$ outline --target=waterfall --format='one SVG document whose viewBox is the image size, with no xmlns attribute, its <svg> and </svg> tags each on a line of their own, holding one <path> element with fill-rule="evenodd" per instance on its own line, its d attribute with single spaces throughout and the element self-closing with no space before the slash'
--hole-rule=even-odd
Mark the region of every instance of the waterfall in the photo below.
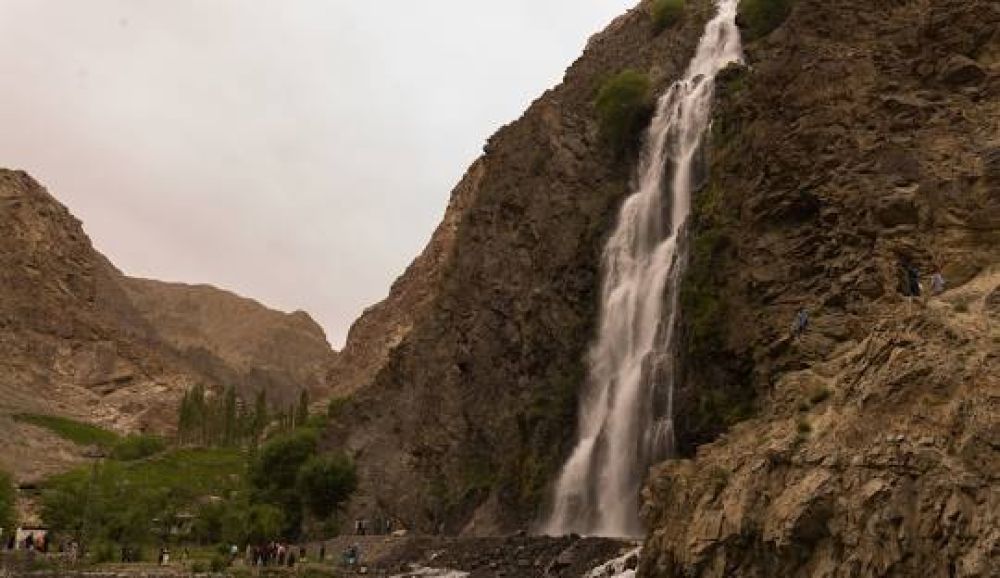
<svg viewBox="0 0 1000 578">
<path fill-rule="evenodd" d="M 639 536 L 643 532 L 638 516 L 638 496 L 648 467 L 673 453 L 673 345 L 677 314 L 679 287 L 686 259 L 684 231 L 690 211 L 692 191 L 703 177 L 702 142 L 709 124 L 716 74 L 730 63 L 741 61 L 742 53 L 736 21 L 737 0 L 716 0 L 718 14 L 709 21 L 686 73 L 658 100 L 656 113 L 647 133 L 635 190 L 622 207 L 616 228 L 601 257 L 603 278 L 599 332 L 589 354 L 589 376 L 580 402 L 579 441 L 562 470 L 555 489 L 554 511 L 543 529 L 546 534 L 576 533 L 611 536 Z"/>
</svg>

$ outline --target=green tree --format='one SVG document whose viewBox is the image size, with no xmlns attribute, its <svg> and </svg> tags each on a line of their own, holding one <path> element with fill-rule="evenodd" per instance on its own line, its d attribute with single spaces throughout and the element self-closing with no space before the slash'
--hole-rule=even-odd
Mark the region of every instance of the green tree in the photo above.
<svg viewBox="0 0 1000 578">
<path fill-rule="evenodd" d="M 744 29 L 744 35 L 748 41 L 765 36 L 780 26 L 791 12 L 794 0 L 743 0 L 740 4 L 739 9 L 740 21 Z"/>
<path fill-rule="evenodd" d="M 16 492 L 12 478 L 8 473 L 0 470 L 0 528 L 3 528 L 3 536 L 5 540 L 13 531 L 16 526 Z"/>
<path fill-rule="evenodd" d="M 309 395 L 307 390 L 303 389 L 300 393 L 299 401 L 296 413 L 294 427 L 304 427 L 307 425 L 309 417 Z"/>
<path fill-rule="evenodd" d="M 189 405 L 190 433 L 191 437 L 190 441 L 203 444 L 207 443 L 208 434 L 207 423 L 207 408 L 206 404 L 205 389 L 201 384 L 195 386 L 189 393 L 188 400 Z"/>
<path fill-rule="evenodd" d="M 104 502 L 104 495 L 100 488 L 101 468 L 96 464 L 91 468 L 84 468 L 67 473 L 49 481 L 41 497 L 41 516 L 52 530 L 61 535 L 68 536 L 81 545 L 86 546 L 94 542 L 93 537 L 103 532 L 103 513 L 107 512 Z"/>
<path fill-rule="evenodd" d="M 304 505 L 312 515 L 322 520 L 328 518 L 345 502 L 356 489 L 357 481 L 355 469 L 351 461 L 345 455 L 313 456 L 300 468 L 297 478 L 297 486 Z"/>
<path fill-rule="evenodd" d="M 252 430 L 251 434 L 253 438 L 253 445 L 256 446 L 262 437 L 266 429 L 269 422 L 268 407 L 265 389 L 260 389 L 257 394 L 252 422 Z"/>
<path fill-rule="evenodd" d="M 238 440 L 237 396 L 235 387 L 229 385 L 225 392 L 224 401 L 223 418 L 224 422 L 223 429 L 223 443 L 227 446 L 233 446 L 237 444 Z"/>
<path fill-rule="evenodd" d="M 309 458 L 316 454 L 318 436 L 313 430 L 303 429 L 280 435 L 265 443 L 251 466 L 250 473 L 250 482 L 261 494 L 266 496 L 295 488 L 299 469 Z"/>
<path fill-rule="evenodd" d="M 268 503 L 281 508 L 284 514 L 284 524 L 283 534 L 289 538 L 296 538 L 301 526 L 303 509 L 301 498 L 296 488 L 299 472 L 302 466 L 316 453 L 317 443 L 317 433 L 310 429 L 301 429 L 279 435 L 265 443 L 251 464 L 249 475 L 253 488 L 252 499 L 255 503 Z"/>
<path fill-rule="evenodd" d="M 193 423 L 190 398 L 190 392 L 186 391 L 179 406 L 178 415 L 178 422 L 177 437 L 179 442 L 183 444 L 188 440 L 191 431 L 193 427 Z"/>
<path fill-rule="evenodd" d="M 637 148 L 642 131 L 650 119 L 653 109 L 651 86 L 648 76 L 634 70 L 625 70 L 605 82 L 599 90 L 595 103 L 602 139 L 619 157 Z"/>
<path fill-rule="evenodd" d="M 655 30 L 661 31 L 675 24 L 682 17 L 685 6 L 685 0 L 654 0 L 651 6 L 651 15 Z"/>
<path fill-rule="evenodd" d="M 283 511 L 277 507 L 266 504 L 257 504 L 250 507 L 246 519 L 246 539 L 254 543 L 261 543 L 281 538 L 282 531 L 287 525 Z"/>
</svg>

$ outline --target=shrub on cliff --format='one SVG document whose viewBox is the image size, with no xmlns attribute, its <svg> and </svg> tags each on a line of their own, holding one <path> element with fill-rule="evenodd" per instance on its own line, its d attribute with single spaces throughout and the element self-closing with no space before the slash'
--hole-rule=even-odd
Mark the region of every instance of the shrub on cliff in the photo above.
<svg viewBox="0 0 1000 578">
<path fill-rule="evenodd" d="M 642 131 L 648 122 L 652 112 L 653 106 L 650 81 L 647 75 L 633 70 L 626 70 L 607 80 L 600 88 L 595 102 L 602 138 L 609 147 L 619 156 L 636 148 Z"/>
<path fill-rule="evenodd" d="M 683 13 L 685 6 L 685 0 L 654 0 L 651 7 L 651 13 L 654 29 L 658 32 L 672 26 L 679 21 Z"/>
<path fill-rule="evenodd" d="M 0 526 L 4 531 L 4 537 L 9 536 L 10 532 L 13 532 L 15 525 L 15 497 L 16 495 L 11 476 L 5 472 L 0 471 Z"/>
<path fill-rule="evenodd" d="M 791 10 L 794 0 L 742 0 L 739 7 L 739 21 L 745 37 L 748 40 L 762 37 L 770 33 L 784 22 Z"/>
</svg>

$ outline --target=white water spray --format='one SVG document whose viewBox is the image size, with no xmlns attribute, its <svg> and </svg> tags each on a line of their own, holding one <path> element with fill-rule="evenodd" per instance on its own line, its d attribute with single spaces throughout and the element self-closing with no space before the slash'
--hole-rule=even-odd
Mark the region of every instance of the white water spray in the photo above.
<svg viewBox="0 0 1000 578">
<path fill-rule="evenodd" d="M 727 65 L 741 60 L 742 52 L 738 29 L 735 23 L 738 0 L 716 0 L 718 13 L 707 25 L 687 72 L 661 97 L 647 136 L 635 192 L 625 201 L 617 226 L 604 251 L 601 315 L 597 340 L 590 351 L 587 390 L 581 401 L 579 440 L 557 481 L 554 510 L 543 531 L 549 534 L 576 533 L 611 536 L 637 536 L 643 533 L 638 517 L 638 495 L 649 464 L 669 457 L 673 450 L 673 344 L 678 305 L 678 292 L 686 258 L 684 230 L 690 211 L 692 191 L 703 177 L 702 142 L 710 121 L 715 77 Z"/>
</svg>

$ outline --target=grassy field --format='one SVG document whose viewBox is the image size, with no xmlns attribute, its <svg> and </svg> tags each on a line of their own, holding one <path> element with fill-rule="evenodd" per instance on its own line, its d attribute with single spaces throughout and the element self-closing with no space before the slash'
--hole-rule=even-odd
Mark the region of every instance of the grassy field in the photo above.
<svg viewBox="0 0 1000 578">
<path fill-rule="evenodd" d="M 86 446 L 95 445 L 105 448 L 112 448 L 120 441 L 120 437 L 115 433 L 96 426 L 68 418 L 49 415 L 33 414 L 24 413 L 15 415 L 14 419 L 19 422 L 35 425 L 49 430 L 61 437 L 77 444 Z"/>
<path fill-rule="evenodd" d="M 242 489 L 246 468 L 246 457 L 241 451 L 232 449 L 180 449 L 167 452 L 146 460 L 125 465 L 122 475 L 133 485 L 148 485 L 161 488 L 170 488 L 175 495 L 187 495 L 195 497 L 210 495 L 223 495 L 228 491 Z"/>
<path fill-rule="evenodd" d="M 111 477 L 115 487 L 129 487 L 133 494 L 140 494 L 147 490 L 165 491 L 175 503 L 212 495 L 224 495 L 230 491 L 243 489 L 245 482 L 246 458 L 242 452 L 232 449 L 177 449 L 163 452 L 147 459 L 131 462 L 122 462 L 114 459 L 103 462 L 102 472 Z M 90 465 L 50 478 L 47 485 L 54 486 L 61 482 L 76 479 L 86 480 L 93 475 Z"/>
</svg>

